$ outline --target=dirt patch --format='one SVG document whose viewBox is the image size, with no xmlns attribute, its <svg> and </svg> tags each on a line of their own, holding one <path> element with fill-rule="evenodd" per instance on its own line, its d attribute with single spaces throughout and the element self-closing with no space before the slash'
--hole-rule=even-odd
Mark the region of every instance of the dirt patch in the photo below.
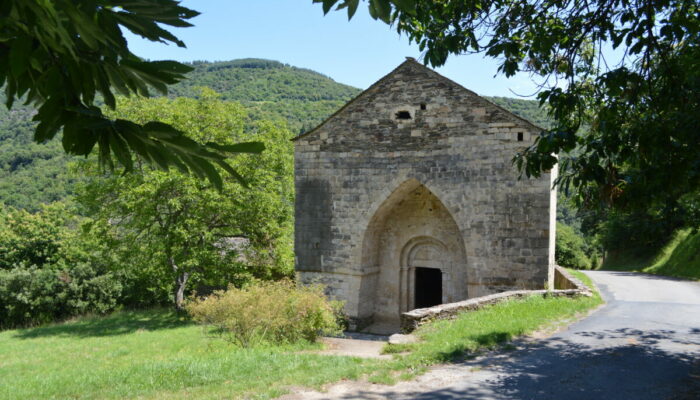
<svg viewBox="0 0 700 400">
<path fill-rule="evenodd" d="M 353 333 L 346 333 L 344 337 L 340 338 L 328 337 L 321 338 L 320 342 L 324 344 L 324 350 L 314 351 L 317 354 L 341 356 L 346 356 L 368 358 L 391 359 L 391 355 L 382 354 L 382 349 L 388 341 L 388 336 Z"/>
</svg>

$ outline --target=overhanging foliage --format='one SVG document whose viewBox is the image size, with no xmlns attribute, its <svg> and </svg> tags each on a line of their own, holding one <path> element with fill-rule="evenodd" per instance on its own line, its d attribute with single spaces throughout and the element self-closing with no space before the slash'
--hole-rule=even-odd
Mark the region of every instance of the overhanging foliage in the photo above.
<svg viewBox="0 0 700 400">
<path fill-rule="evenodd" d="M 563 155 L 558 183 L 575 188 L 589 206 L 616 205 L 642 208 L 695 194 L 700 181 L 700 143 L 698 130 L 700 114 L 700 7 L 696 0 L 589 0 L 367 0 L 370 12 L 374 17 L 392 25 L 399 33 L 406 34 L 424 53 L 424 62 L 436 66 L 443 65 L 451 54 L 483 53 L 500 61 L 499 72 L 511 76 L 519 72 L 528 72 L 541 79 L 539 102 L 548 104 L 556 124 L 541 134 L 534 145 L 517 155 L 514 160 L 525 176 L 536 176 L 557 164 L 556 153 Z M 313 0 L 323 3 L 324 11 L 346 8 L 351 18 L 360 0 Z M 611 54 L 621 55 L 619 60 L 608 60 Z M 586 134 L 579 134 L 582 127 L 588 128 Z"/>
<path fill-rule="evenodd" d="M 202 145 L 188 138 L 171 126 L 156 122 L 138 124 L 125 120 L 107 118 L 96 103 L 98 97 L 113 110 L 116 106 L 115 94 L 149 96 L 152 89 L 166 94 L 167 86 L 182 80 L 191 67 L 172 61 L 149 61 L 141 59 L 131 52 L 122 33 L 125 29 L 148 40 L 185 47 L 184 43 L 162 27 L 190 27 L 189 20 L 198 15 L 196 11 L 180 6 L 176 0 L 135 0 L 123 1 L 101 0 L 7 0 L 0 5 L 0 85 L 4 85 L 8 109 L 19 99 L 38 107 L 34 120 L 39 121 L 34 138 L 38 142 L 46 142 L 62 131 L 63 149 L 70 154 L 87 155 L 96 147 L 102 167 L 114 168 L 114 159 L 128 170 L 133 168 L 133 155 L 163 169 L 173 167 L 209 180 L 218 188 L 222 188 L 222 179 L 215 165 L 244 182 L 242 178 L 225 160 L 231 149 L 216 148 L 207 144 Z M 261 151 L 260 145 L 242 150 L 257 152 Z"/>
</svg>

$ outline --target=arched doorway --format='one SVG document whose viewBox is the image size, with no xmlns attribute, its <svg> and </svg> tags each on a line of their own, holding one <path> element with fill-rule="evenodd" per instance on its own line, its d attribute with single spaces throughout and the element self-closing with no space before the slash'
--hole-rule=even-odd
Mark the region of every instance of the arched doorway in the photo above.
<svg viewBox="0 0 700 400">
<path fill-rule="evenodd" d="M 369 223 L 363 242 L 363 263 L 366 270 L 377 271 L 373 276 L 374 296 L 371 302 L 366 302 L 365 315 L 371 314 L 375 323 L 398 326 L 400 313 L 419 307 L 467 299 L 467 272 L 465 251 L 461 233 L 453 217 L 443 203 L 425 186 L 414 178 L 403 183 L 382 203 Z"/>
<path fill-rule="evenodd" d="M 449 302 L 446 285 L 450 281 L 453 264 L 453 258 L 445 244 L 433 237 L 427 236 L 418 236 L 411 239 L 404 245 L 401 256 L 400 283 L 401 298 L 399 311 L 404 312 L 412 309 L 428 307 Z"/>
</svg>

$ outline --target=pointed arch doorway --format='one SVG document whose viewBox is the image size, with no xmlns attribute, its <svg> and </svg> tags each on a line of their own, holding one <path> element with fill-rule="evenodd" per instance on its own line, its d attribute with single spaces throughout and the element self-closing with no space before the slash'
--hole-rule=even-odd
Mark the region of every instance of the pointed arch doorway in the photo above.
<svg viewBox="0 0 700 400">
<path fill-rule="evenodd" d="M 413 309 L 467 299 L 467 265 L 462 235 L 452 215 L 439 198 L 417 179 L 410 179 L 398 186 L 379 207 L 370 221 L 363 240 L 363 268 L 376 272 L 372 276 L 372 290 L 366 292 L 370 298 L 362 302 L 364 315 L 371 315 L 374 323 L 388 330 L 392 327 L 398 328 L 400 321 L 400 313 Z"/>
</svg>

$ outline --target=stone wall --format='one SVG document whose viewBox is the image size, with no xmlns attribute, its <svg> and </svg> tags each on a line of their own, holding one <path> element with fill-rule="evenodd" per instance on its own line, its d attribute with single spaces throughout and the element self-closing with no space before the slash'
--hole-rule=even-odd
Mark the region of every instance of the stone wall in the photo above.
<svg viewBox="0 0 700 400">
<path fill-rule="evenodd" d="M 316 129 L 295 141 L 296 207 L 296 269 L 302 283 L 321 279 L 330 286 L 329 292 L 346 302 L 346 313 L 360 321 L 369 322 L 375 314 L 389 313 L 397 321 L 403 304 L 410 308 L 410 299 L 401 300 L 409 286 L 401 284 L 410 265 L 402 265 L 402 253 L 409 241 L 421 236 L 449 250 L 441 262 L 451 270 L 444 292 L 454 301 L 515 289 L 542 289 L 552 280 L 553 250 L 553 228 L 551 224 L 551 173 L 536 179 L 520 179 L 511 161 L 516 151 L 533 142 L 538 128 L 415 62 L 409 60 L 374 85 Z M 405 211 L 412 206 L 416 216 L 434 214 L 432 222 L 422 216 L 410 222 Z M 424 193 L 425 198 L 408 207 L 415 192 Z"/>
<path fill-rule="evenodd" d="M 591 291 L 582 281 L 572 275 L 567 271 L 563 268 L 559 266 L 554 266 L 554 284 L 553 288 L 556 290 L 569 290 L 571 289 L 576 290 Z"/>
<path fill-rule="evenodd" d="M 592 288 L 588 288 L 584 283 L 571 275 L 561 267 L 555 265 L 555 281 L 558 286 L 553 290 L 530 290 L 508 291 L 453 303 L 449 303 L 429 308 L 415 309 L 401 314 L 401 332 L 410 333 L 421 325 L 435 320 L 446 319 L 452 319 L 465 312 L 474 311 L 508 300 L 522 298 L 535 295 L 539 296 L 558 297 L 593 296 Z"/>
</svg>

